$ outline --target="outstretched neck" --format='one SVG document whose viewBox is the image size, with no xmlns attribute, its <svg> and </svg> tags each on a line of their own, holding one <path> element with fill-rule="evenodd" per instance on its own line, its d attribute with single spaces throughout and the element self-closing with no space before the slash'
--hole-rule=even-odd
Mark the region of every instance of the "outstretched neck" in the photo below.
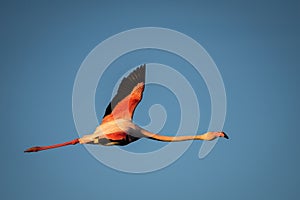
<svg viewBox="0 0 300 200">
<path fill-rule="evenodd" d="M 175 142 L 191 140 L 206 140 L 206 138 L 205 134 L 201 135 L 187 136 L 165 136 L 153 133 L 148 131 L 144 129 L 142 129 L 141 132 L 142 133 L 144 137 L 146 137 L 150 139 L 161 141 L 168 142 Z"/>
</svg>

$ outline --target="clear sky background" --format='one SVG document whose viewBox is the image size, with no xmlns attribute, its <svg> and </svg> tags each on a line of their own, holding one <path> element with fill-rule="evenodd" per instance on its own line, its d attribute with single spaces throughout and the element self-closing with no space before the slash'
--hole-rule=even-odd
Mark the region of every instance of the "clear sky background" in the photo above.
<svg viewBox="0 0 300 200">
<path fill-rule="evenodd" d="M 115 1 L 104 2 L 100 1 L 2 1 L 0 5 L 1 43 L 0 88 L 1 160 L 1 199 L 152 199 L 297 199 L 299 195 L 299 155 L 300 151 L 299 138 L 299 87 L 300 5 L 298 1 L 186 1 L 181 3 L 174 1 L 129 2 Z M 72 90 L 77 71 L 87 54 L 100 42 L 117 33 L 133 28 L 147 26 L 165 27 L 179 31 L 193 38 L 205 48 L 214 60 L 220 70 L 226 89 L 228 105 L 224 130 L 230 135 L 230 140 L 220 140 L 209 156 L 202 160 L 197 157 L 201 142 L 194 142 L 181 158 L 167 168 L 147 174 L 130 174 L 117 171 L 107 167 L 98 161 L 82 146 L 74 146 L 30 155 L 22 153 L 25 148 L 35 145 L 44 145 L 66 141 L 78 137 L 72 115 Z M 201 77 L 196 76 L 186 62 L 173 55 L 152 50 L 148 51 L 134 52 L 119 59 L 107 70 L 106 87 L 100 84 L 96 94 L 97 110 L 100 119 L 108 103 L 113 84 L 123 72 L 141 63 L 156 62 L 171 66 L 183 73 L 199 89 L 198 94 L 201 113 L 199 132 L 206 131 L 210 120 L 209 95 Z M 154 103 L 161 103 L 169 113 L 166 124 L 161 133 L 173 134 L 178 128 L 180 112 L 176 98 L 162 88 L 152 85 L 145 92 L 145 98 L 136 111 L 135 121 L 143 125 L 149 123 L 148 108 Z M 160 142 L 141 140 L 127 147 L 129 151 L 144 152 L 163 146 Z M 116 66 L 120 66 L 120 74 L 117 76 L 109 73 Z M 162 94 L 166 94 L 166 98 L 156 99 Z M 91 132 L 94 127 L 87 127 Z"/>
</svg>

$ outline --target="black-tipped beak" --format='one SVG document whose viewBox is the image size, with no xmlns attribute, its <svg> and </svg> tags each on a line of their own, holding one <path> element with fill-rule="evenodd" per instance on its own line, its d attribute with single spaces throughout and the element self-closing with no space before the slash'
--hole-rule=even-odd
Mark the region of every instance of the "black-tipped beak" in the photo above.
<svg viewBox="0 0 300 200">
<path fill-rule="evenodd" d="M 223 131 L 224 137 L 224 138 L 229 139 L 228 135 L 224 132 Z"/>
</svg>

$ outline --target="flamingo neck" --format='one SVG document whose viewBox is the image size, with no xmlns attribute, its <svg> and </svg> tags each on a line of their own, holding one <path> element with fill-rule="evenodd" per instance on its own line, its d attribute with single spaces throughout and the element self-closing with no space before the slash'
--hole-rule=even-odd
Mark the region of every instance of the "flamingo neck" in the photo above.
<svg viewBox="0 0 300 200">
<path fill-rule="evenodd" d="M 165 136 L 153 133 L 146 130 L 141 130 L 141 132 L 145 137 L 156 140 L 168 142 L 176 142 L 190 140 L 206 140 L 205 135 L 201 135 L 179 136 Z"/>
</svg>

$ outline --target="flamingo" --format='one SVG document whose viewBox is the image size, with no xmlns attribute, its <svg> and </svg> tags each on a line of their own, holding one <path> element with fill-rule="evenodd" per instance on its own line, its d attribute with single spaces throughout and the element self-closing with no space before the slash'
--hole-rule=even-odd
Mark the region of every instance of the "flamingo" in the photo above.
<svg viewBox="0 0 300 200">
<path fill-rule="evenodd" d="M 127 145 L 142 138 L 144 138 L 166 142 L 176 142 L 190 140 L 213 140 L 219 137 L 230 139 L 224 132 L 208 132 L 200 135 L 184 136 L 165 136 L 150 132 L 142 128 L 133 122 L 132 119 L 137 106 L 142 99 L 145 85 L 145 72 L 146 66 L 145 64 L 138 67 L 122 80 L 116 94 L 107 107 L 101 123 L 92 134 L 85 135 L 82 137 L 66 142 L 48 146 L 37 146 L 26 149 L 24 152 L 35 152 L 69 145 L 82 144 L 98 144 L 106 146 L 118 145 L 122 146 Z"/>
</svg>

